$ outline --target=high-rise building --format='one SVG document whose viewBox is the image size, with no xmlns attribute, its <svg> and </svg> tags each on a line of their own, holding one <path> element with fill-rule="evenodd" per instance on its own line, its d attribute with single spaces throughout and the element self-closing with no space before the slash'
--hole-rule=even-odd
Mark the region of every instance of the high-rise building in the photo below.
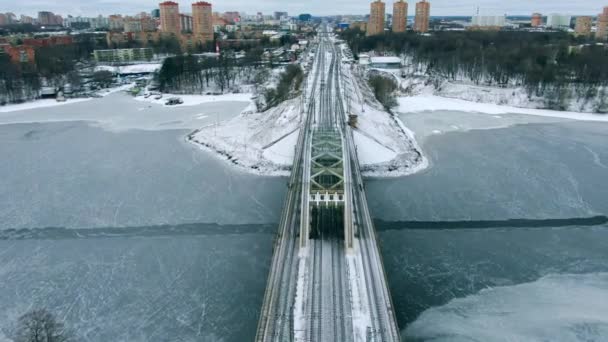
<svg viewBox="0 0 608 342">
<path fill-rule="evenodd" d="M 498 28 L 506 26 L 506 18 L 504 15 L 502 16 L 477 15 L 472 17 L 472 26 L 491 28 Z"/>
<path fill-rule="evenodd" d="M 377 0 L 371 3 L 369 21 L 367 27 L 367 36 L 382 34 L 384 33 L 385 21 L 385 3 L 380 0 Z"/>
<path fill-rule="evenodd" d="M 87 22 L 88 21 L 90 25 L 90 28 L 95 29 L 108 29 L 109 27 L 109 18 L 98 15 L 98 17 L 94 18 L 88 18 Z"/>
<path fill-rule="evenodd" d="M 608 7 L 604 7 L 603 12 L 602 14 L 598 15 L 597 26 L 596 39 L 599 40 L 608 41 Z"/>
<path fill-rule="evenodd" d="M 55 15 L 53 19 L 53 25 L 58 26 L 63 26 L 63 19 L 61 15 Z"/>
<path fill-rule="evenodd" d="M 55 15 L 51 12 L 45 11 L 41 11 L 39 12 L 38 13 L 38 24 L 42 26 L 48 26 L 55 25 Z"/>
<path fill-rule="evenodd" d="M 588 36 L 591 34 L 591 30 L 593 19 L 592 17 L 588 16 L 580 16 L 576 18 L 576 20 L 575 31 L 576 35 Z"/>
<path fill-rule="evenodd" d="M 537 27 L 542 26 L 543 21 L 542 16 L 542 14 L 538 13 L 534 13 L 532 16 L 531 22 L 531 26 L 533 27 Z"/>
<path fill-rule="evenodd" d="M 141 20 L 136 18 L 131 17 L 127 17 L 124 21 L 124 32 L 143 32 Z"/>
<path fill-rule="evenodd" d="M 276 20 L 280 20 L 285 17 L 288 17 L 288 12 L 274 12 L 274 19 Z"/>
<path fill-rule="evenodd" d="M 304 13 L 306 14 L 300 14 L 299 16 L 299 20 L 305 22 L 307 22 L 311 20 L 312 19 L 312 15 L 310 14 Z"/>
<path fill-rule="evenodd" d="M 363 32 L 367 32 L 367 27 L 368 23 L 365 21 L 353 21 L 352 23 L 351 21 L 349 28 L 352 29 L 358 29 Z"/>
<path fill-rule="evenodd" d="M 236 11 L 228 11 L 230 12 L 226 12 L 223 14 L 223 18 L 230 23 L 236 23 L 240 21 L 240 13 Z"/>
<path fill-rule="evenodd" d="M 213 40 L 213 36 L 214 32 L 213 27 L 213 18 L 212 5 L 207 2 L 198 2 L 193 4 L 192 3 L 193 25 L 193 33 L 203 41 L 207 42 Z"/>
<path fill-rule="evenodd" d="M 160 10 L 161 28 L 162 32 L 175 34 L 180 36 L 181 30 L 179 10 L 179 6 L 178 3 L 171 1 L 166 1 L 159 4 Z"/>
<path fill-rule="evenodd" d="M 160 18 L 160 9 L 153 9 L 151 12 L 151 16 L 154 18 Z"/>
<path fill-rule="evenodd" d="M 414 27 L 414 31 L 421 32 L 428 32 L 429 28 L 430 12 L 430 3 L 425 0 L 421 0 L 423 1 L 417 3 L 416 6 L 415 20 Z"/>
<path fill-rule="evenodd" d="M 110 15 L 108 18 L 109 27 L 111 31 L 119 31 L 123 29 L 124 25 L 124 18 L 120 15 Z"/>
<path fill-rule="evenodd" d="M 550 14 L 547 18 L 547 26 L 551 28 L 560 29 L 569 29 L 572 19 L 572 17 L 568 15 L 556 14 Z"/>
<path fill-rule="evenodd" d="M 11 12 L 6 12 L 8 13 L 5 13 L 7 20 L 8 24 L 13 24 L 17 23 L 17 18 L 15 14 Z"/>
<path fill-rule="evenodd" d="M 405 32 L 407 28 L 407 21 L 408 3 L 403 0 L 398 0 L 400 1 L 394 3 L 393 7 L 392 28 L 393 32 Z"/>
<path fill-rule="evenodd" d="M 145 17 L 140 19 L 141 23 L 142 31 L 146 32 L 150 32 L 158 30 L 157 29 L 157 20 L 151 17 Z"/>
<path fill-rule="evenodd" d="M 23 24 L 33 24 L 34 22 L 34 18 L 25 15 L 21 15 L 20 18 L 20 22 Z"/>
</svg>

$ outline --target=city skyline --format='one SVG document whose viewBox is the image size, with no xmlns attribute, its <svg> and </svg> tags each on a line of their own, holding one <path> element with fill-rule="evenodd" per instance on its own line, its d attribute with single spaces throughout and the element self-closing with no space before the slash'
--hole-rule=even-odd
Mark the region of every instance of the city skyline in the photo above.
<svg viewBox="0 0 608 342">
<path fill-rule="evenodd" d="M 432 16 L 469 16 L 474 15 L 478 6 L 483 13 L 490 14 L 528 15 L 538 11 L 544 15 L 551 13 L 562 13 L 574 15 L 597 15 L 606 4 L 606 0 L 589 0 L 582 4 L 564 0 L 544 1 L 537 3 L 531 3 L 525 0 L 518 0 L 507 3 L 497 0 L 465 0 L 457 2 L 446 0 L 434 0 Z M 329 4 L 320 0 L 286 2 L 278 0 L 268 0 L 254 3 L 243 0 L 222 0 L 212 2 L 215 11 L 221 12 L 230 11 L 238 11 L 253 14 L 259 12 L 271 14 L 275 11 L 287 11 L 291 15 L 297 15 L 301 13 L 310 13 L 314 15 L 335 15 L 340 14 L 363 15 L 369 13 L 369 0 L 348 1 L 344 0 L 336 0 Z M 25 14 L 33 17 L 40 11 L 49 11 L 62 15 L 78 15 L 89 16 L 137 13 L 158 8 L 158 2 L 147 0 L 134 0 L 127 3 L 117 0 L 92 0 L 85 3 L 74 4 L 73 0 L 35 0 L 24 3 L 14 3 L 2 9 L 3 12 L 13 12 L 18 15 Z M 174 1 L 179 3 L 180 7 L 189 8 L 191 1 Z M 383 1 L 392 8 L 393 1 Z M 408 1 L 409 5 L 417 1 Z"/>
</svg>

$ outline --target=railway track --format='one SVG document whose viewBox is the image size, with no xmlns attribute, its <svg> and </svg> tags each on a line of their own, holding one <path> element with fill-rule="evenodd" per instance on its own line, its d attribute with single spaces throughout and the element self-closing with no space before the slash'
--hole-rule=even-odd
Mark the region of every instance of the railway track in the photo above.
<svg viewBox="0 0 608 342">
<path fill-rule="evenodd" d="M 314 64 L 305 82 L 305 96 L 301 104 L 304 117 L 297 143 L 292 173 L 275 244 L 272 264 L 259 322 L 256 342 L 297 342 L 311 341 L 318 342 L 330 342 L 355 341 L 355 334 L 358 342 L 399 342 L 398 331 L 373 225 L 368 211 L 352 130 L 347 124 L 348 119 L 341 89 L 342 74 L 341 55 L 325 32 L 321 31 Z M 349 199 L 343 203 L 345 210 L 319 210 L 317 201 L 315 215 L 310 215 L 309 202 L 311 159 L 313 135 L 316 130 L 338 133 L 342 143 L 344 183 L 343 195 Z M 357 225 L 359 237 L 356 252 L 361 255 L 348 260 L 345 239 L 345 227 L 351 227 L 351 222 Z M 359 318 L 369 319 L 369 327 L 364 337 L 360 333 L 364 328 L 353 326 L 353 296 L 357 297 L 357 314 Z M 312 220 L 316 220 L 314 238 L 309 240 L 308 229 Z M 355 261 L 356 272 L 350 276 L 348 264 Z M 296 311 L 298 318 L 298 333 L 294 330 Z M 300 303 L 296 309 L 296 293 L 301 294 Z M 350 234 L 350 242 L 354 241 Z"/>
</svg>

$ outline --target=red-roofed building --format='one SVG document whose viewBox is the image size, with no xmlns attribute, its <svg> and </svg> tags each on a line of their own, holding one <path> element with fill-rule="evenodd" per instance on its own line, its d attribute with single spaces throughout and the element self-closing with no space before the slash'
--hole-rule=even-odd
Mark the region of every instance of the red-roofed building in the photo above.
<svg viewBox="0 0 608 342">
<path fill-rule="evenodd" d="M 35 48 L 31 46 L 26 46 L 22 45 L 16 46 L 5 44 L 4 45 L 0 45 L 0 47 L 10 58 L 13 63 L 31 63 L 31 64 L 35 63 Z"/>
<path fill-rule="evenodd" d="M 43 47 L 61 45 L 68 45 L 73 44 L 73 38 L 70 36 L 51 36 L 53 37 L 41 38 L 23 38 L 23 45 L 35 47 Z"/>
</svg>

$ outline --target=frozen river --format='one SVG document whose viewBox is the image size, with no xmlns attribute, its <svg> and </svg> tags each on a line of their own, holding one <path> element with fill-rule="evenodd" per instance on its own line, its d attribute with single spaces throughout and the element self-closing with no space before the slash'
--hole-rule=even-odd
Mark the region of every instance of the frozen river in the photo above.
<svg viewBox="0 0 608 342">
<path fill-rule="evenodd" d="M 117 94 L 100 99 L 57 107 L 0 113 L 0 270 L 0 342 L 4 342 L 16 317 L 33 308 L 45 307 L 56 313 L 85 341 L 251 341 L 254 335 L 272 252 L 272 243 L 286 190 L 285 179 L 248 175 L 183 141 L 185 135 L 193 129 L 235 117 L 248 103 L 239 102 L 212 102 L 197 106 L 170 108 L 134 101 L 125 95 Z M 370 208 L 377 221 L 383 255 L 400 326 L 408 340 L 483 341 L 529 340 L 597 341 L 608 334 L 608 229 L 589 218 L 608 214 L 608 188 L 603 185 L 608 174 L 608 124 L 508 115 L 488 115 L 456 112 L 402 115 L 403 122 L 414 131 L 431 163 L 429 170 L 409 177 L 367 181 Z M 527 219 L 512 229 L 507 219 Z"/>
<path fill-rule="evenodd" d="M 245 341 L 254 336 L 272 251 L 272 243 L 286 187 L 284 179 L 252 176 L 239 171 L 185 142 L 184 137 L 191 129 L 232 117 L 240 112 L 248 103 L 226 102 L 171 109 L 145 105 L 119 93 L 102 99 L 58 107 L 0 114 L 0 140 L 0 257 L 0 341 L 4 341 L 17 317 L 32 308 L 46 307 L 65 320 L 84 341 Z M 21 121 L 47 121 L 43 123 L 15 123 Z"/>
<path fill-rule="evenodd" d="M 495 117 L 486 115 L 457 112 L 437 112 L 418 115 L 402 115 L 403 122 L 416 131 L 431 162 L 431 167 L 423 173 L 398 179 L 368 181 L 370 207 L 378 222 L 385 265 L 403 336 L 408 340 L 461 341 L 599 341 L 608 338 L 608 226 L 602 224 L 606 219 L 587 219 L 608 214 L 608 187 L 603 186 L 608 175 L 608 123 L 576 122 L 524 116 Z M 506 219 L 528 219 L 513 228 Z"/>
</svg>

